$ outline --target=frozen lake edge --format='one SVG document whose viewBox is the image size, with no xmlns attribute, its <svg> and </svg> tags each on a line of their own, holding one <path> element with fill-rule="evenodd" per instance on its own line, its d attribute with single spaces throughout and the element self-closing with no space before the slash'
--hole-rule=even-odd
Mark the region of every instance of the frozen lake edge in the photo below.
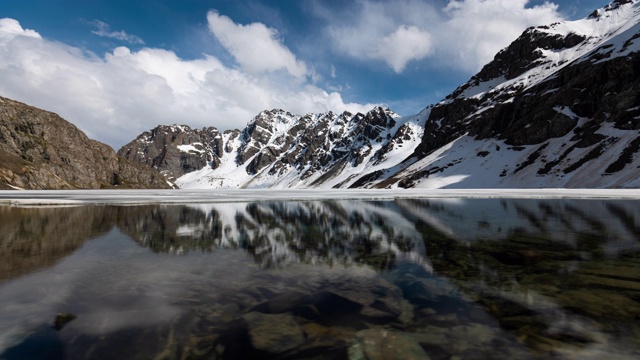
<svg viewBox="0 0 640 360">
<path fill-rule="evenodd" d="M 0 205 L 27 206 L 65 206 L 99 204 L 124 205 L 155 204 L 217 203 L 226 202 L 283 201 L 342 200 L 382 200 L 405 199 L 445 199 L 449 198 L 462 199 L 466 198 L 545 199 L 617 199 L 640 200 L 640 189 L 442 189 L 418 190 L 414 189 L 402 190 L 341 189 L 329 190 L 305 189 L 235 189 L 231 190 L 10 190 L 0 191 Z"/>
</svg>

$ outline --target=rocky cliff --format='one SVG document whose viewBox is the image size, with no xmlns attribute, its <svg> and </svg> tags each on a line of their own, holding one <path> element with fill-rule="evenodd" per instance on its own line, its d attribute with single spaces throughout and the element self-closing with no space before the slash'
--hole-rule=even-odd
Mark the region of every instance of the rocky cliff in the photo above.
<svg viewBox="0 0 640 360">
<path fill-rule="evenodd" d="M 113 149 L 102 143 L 90 139 L 80 130 L 56 114 L 41 110 L 16 101 L 0 97 L 0 189 L 20 188 L 27 189 L 133 188 L 170 188 L 163 176 L 156 171 L 142 165 L 117 156 Z"/>
<path fill-rule="evenodd" d="M 184 125 L 177 125 L 169 126 L 161 125 L 140 135 L 133 141 L 119 150 L 117 155 L 158 170 L 172 181 L 187 173 L 201 169 L 222 156 L 222 134 L 214 127 L 194 129 Z"/>
</svg>

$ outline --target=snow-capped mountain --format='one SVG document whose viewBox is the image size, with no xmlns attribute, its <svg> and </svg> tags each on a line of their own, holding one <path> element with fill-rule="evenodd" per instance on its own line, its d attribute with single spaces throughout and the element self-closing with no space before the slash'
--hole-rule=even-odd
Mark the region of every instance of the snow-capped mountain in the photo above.
<svg viewBox="0 0 640 360">
<path fill-rule="evenodd" d="M 172 141 L 158 141 L 151 137 L 140 137 L 120 150 L 119 154 L 163 170 L 166 163 L 178 161 L 182 170 L 173 173 L 182 188 L 337 187 L 511 188 L 520 187 L 640 187 L 640 62 L 640 2 L 633 0 L 617 0 L 582 20 L 562 22 L 528 29 L 472 78 L 439 103 L 426 108 L 416 116 L 400 117 L 387 109 L 377 108 L 366 114 L 309 114 L 301 117 L 279 110 L 262 112 L 241 131 L 231 131 L 221 134 L 214 129 L 209 137 L 172 137 Z M 159 162 L 150 158 L 150 147 L 167 154 L 180 154 Z M 202 159 L 194 171 L 190 158 Z M 183 132 L 191 129 L 174 127 Z"/>
<path fill-rule="evenodd" d="M 139 136 L 136 140 L 120 149 L 119 154 L 129 159 L 147 164 L 177 179 L 176 184 L 183 188 L 249 188 L 348 187 L 354 184 L 361 175 L 390 168 L 396 165 L 413 153 L 420 141 L 427 113 L 409 117 L 401 117 L 389 110 L 377 107 L 365 114 L 331 113 L 297 115 L 281 110 L 264 111 L 251 120 L 243 130 L 235 130 L 222 133 L 213 128 L 195 130 L 185 126 L 160 126 Z"/>
<path fill-rule="evenodd" d="M 640 2 L 626 0 L 615 2 L 594 12 L 587 19 L 559 23 L 527 29 L 518 39 L 502 51 L 476 75 L 431 109 L 421 144 L 404 169 L 398 172 L 388 172 L 368 184 L 373 187 L 415 187 L 438 188 L 446 186 L 463 188 L 514 187 L 640 187 L 640 158 L 636 155 L 640 147 L 640 54 Z"/>
</svg>

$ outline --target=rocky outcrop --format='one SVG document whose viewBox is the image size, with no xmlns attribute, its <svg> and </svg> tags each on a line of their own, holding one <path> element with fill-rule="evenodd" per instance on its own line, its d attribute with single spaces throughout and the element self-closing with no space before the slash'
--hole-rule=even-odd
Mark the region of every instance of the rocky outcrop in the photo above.
<svg viewBox="0 0 640 360">
<path fill-rule="evenodd" d="M 172 181 L 185 174 L 202 168 L 211 163 L 213 167 L 217 162 L 213 160 L 222 156 L 224 145 L 222 141 L 222 134 L 214 127 L 198 129 L 193 129 L 185 125 L 175 125 L 169 126 L 161 125 L 139 135 L 135 140 L 124 146 L 118 151 L 118 155 L 134 162 L 140 163 L 157 170 L 164 174 Z"/>
<path fill-rule="evenodd" d="M 573 47 L 586 38 L 574 33 L 565 36 L 544 32 L 549 26 L 528 29 L 508 47 L 500 51 L 492 62 L 484 66 L 482 70 L 438 104 L 432 108 L 430 116 L 425 126 L 425 134 L 416 154 L 420 156 L 427 155 L 464 134 L 469 134 L 480 138 L 499 137 L 514 145 L 537 144 L 551 137 L 557 137 L 567 133 L 576 125 L 576 121 L 553 110 L 553 106 L 548 106 L 551 97 L 558 94 L 546 91 L 554 89 L 556 84 L 543 83 L 536 87 L 525 89 L 518 84 L 500 91 L 489 91 L 500 84 L 513 79 L 538 66 L 544 58 L 542 50 L 550 50 L 557 51 Z M 573 99 L 563 97 L 564 103 L 573 104 Z"/>
<path fill-rule="evenodd" d="M 538 35 L 537 29 L 529 29 L 508 48 L 500 52 L 494 61 L 483 68 L 481 72 L 432 109 L 423 141 L 419 149 L 422 154 L 428 154 L 465 133 L 484 139 L 494 137 L 505 140 L 509 145 L 522 145 L 539 144 L 550 138 L 565 135 L 576 127 L 578 117 L 589 118 L 599 123 L 605 121 L 615 123 L 618 128 L 637 129 L 640 124 L 636 121 L 629 121 L 639 114 L 633 108 L 640 94 L 639 69 L 640 57 L 635 54 L 604 62 L 598 51 L 584 59 L 561 69 L 547 80 L 526 88 L 517 83 L 496 91 L 489 91 L 477 97 L 462 96 L 467 90 L 500 77 L 508 80 L 520 75 L 530 68 L 539 65 L 536 61 L 542 56 L 540 49 L 546 48 L 557 51 L 575 46 L 575 41 L 585 38 L 572 33 L 564 37 L 557 34 L 552 37 Z M 570 109 L 577 116 L 573 117 L 556 110 L 558 108 Z M 542 39 L 542 44 L 534 41 L 536 37 Z M 549 39 L 557 44 L 547 46 Z"/>
<path fill-rule="evenodd" d="M 110 147 L 104 144 L 90 139 L 80 130 L 54 113 L 47 112 L 10 99 L 0 98 L 0 183 L 2 188 L 47 189 L 112 188 L 168 188 L 166 181 L 158 172 L 118 157 Z"/>
</svg>

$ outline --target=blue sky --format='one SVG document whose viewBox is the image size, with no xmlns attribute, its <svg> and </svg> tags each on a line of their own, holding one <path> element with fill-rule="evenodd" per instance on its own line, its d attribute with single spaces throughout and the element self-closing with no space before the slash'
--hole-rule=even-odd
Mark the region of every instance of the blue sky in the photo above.
<svg viewBox="0 0 640 360">
<path fill-rule="evenodd" d="M 386 105 L 402 115 L 411 115 L 440 100 L 471 76 L 499 50 L 515 39 L 526 27 L 585 17 L 594 10 L 607 4 L 608 0 L 430 0 L 271 0 L 39 0 L 0 0 L 0 80 L 0 94 L 58 113 L 95 138 L 117 148 L 156 124 L 177 123 L 197 127 L 240 128 L 262 109 L 281 108 L 297 113 L 332 111 L 365 111 L 377 104 Z"/>
</svg>

